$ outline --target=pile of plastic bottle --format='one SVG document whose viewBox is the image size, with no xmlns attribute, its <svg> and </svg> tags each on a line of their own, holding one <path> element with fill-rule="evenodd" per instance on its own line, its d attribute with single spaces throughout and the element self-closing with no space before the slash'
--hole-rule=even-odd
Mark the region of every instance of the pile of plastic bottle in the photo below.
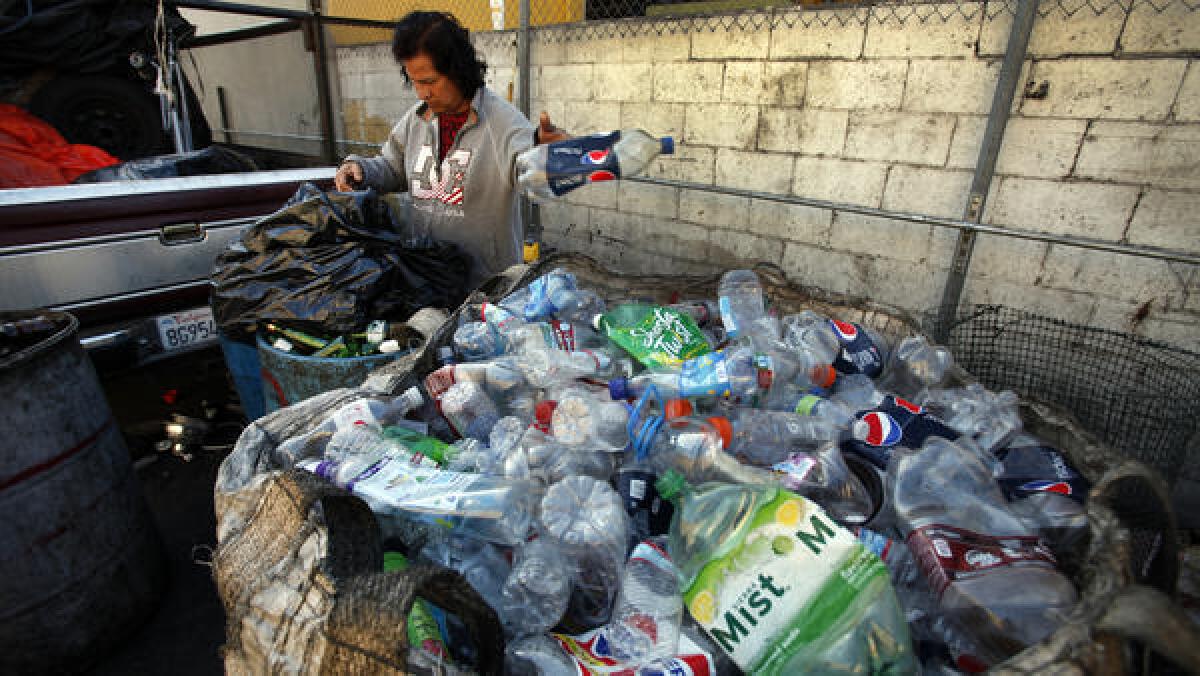
<svg viewBox="0 0 1200 676">
<path fill-rule="evenodd" d="M 1014 393 L 950 385 L 951 353 L 916 334 L 891 343 L 870 327 L 807 311 L 777 316 L 753 271 L 733 270 L 722 276 L 717 297 L 660 305 L 633 300 L 608 302 L 556 269 L 501 301 L 464 310 L 451 345 L 440 349 L 441 366 L 399 398 L 358 400 L 333 413 L 316 431 L 280 445 L 281 460 L 316 473 L 362 497 L 379 516 L 395 562 L 430 562 L 456 569 L 495 611 L 507 634 L 507 669 L 513 674 L 886 674 L 979 672 L 1052 634 L 1078 599 L 1055 559 L 1080 544 L 1087 529 L 1085 481 L 1056 450 L 1023 430 Z M 408 627 L 415 657 L 471 669 L 470 641 L 453 616 L 427 604 L 416 606 Z"/>
</svg>

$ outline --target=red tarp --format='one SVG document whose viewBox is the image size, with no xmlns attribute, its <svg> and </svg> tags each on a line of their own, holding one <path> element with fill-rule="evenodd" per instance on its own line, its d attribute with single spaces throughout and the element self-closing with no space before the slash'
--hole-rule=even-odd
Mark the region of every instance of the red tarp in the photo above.
<svg viewBox="0 0 1200 676">
<path fill-rule="evenodd" d="M 89 171 L 119 163 L 119 159 L 94 146 L 68 143 L 54 128 L 15 105 L 0 104 L 0 188 L 14 188 L 69 184 L 78 176 Z"/>
</svg>

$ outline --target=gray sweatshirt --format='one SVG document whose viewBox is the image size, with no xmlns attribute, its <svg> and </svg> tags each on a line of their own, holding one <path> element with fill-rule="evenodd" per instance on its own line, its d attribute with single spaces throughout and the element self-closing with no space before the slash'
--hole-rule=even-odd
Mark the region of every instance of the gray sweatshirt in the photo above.
<svg viewBox="0 0 1200 676">
<path fill-rule="evenodd" d="M 407 191 L 412 198 L 412 223 L 437 239 L 457 243 L 475 260 L 476 267 L 471 278 L 472 288 L 493 274 L 521 261 L 521 227 L 515 177 L 515 158 L 534 144 L 533 125 L 518 109 L 482 86 L 473 97 L 469 118 L 439 167 L 437 162 L 438 122 L 422 101 L 409 110 L 392 129 L 379 157 L 368 158 L 352 155 L 347 158 L 361 164 L 365 184 L 382 192 Z"/>
</svg>

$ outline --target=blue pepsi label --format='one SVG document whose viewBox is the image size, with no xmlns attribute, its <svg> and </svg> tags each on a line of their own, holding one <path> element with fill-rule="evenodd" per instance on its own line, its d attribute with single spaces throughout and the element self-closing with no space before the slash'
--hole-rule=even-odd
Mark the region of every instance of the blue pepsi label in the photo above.
<svg viewBox="0 0 1200 676">
<path fill-rule="evenodd" d="M 866 330 L 857 324 L 830 319 L 830 323 L 842 347 L 832 365 L 835 370 L 844 374 L 863 374 L 871 378 L 878 378 L 884 366 L 884 358 L 881 350 Z"/>
<path fill-rule="evenodd" d="M 876 409 L 860 412 L 853 427 L 860 432 L 857 437 L 844 440 L 841 445 L 843 451 L 856 453 L 881 468 L 885 469 L 895 447 L 918 449 L 931 437 L 939 437 L 951 440 L 959 438 L 960 434 L 918 405 L 896 396 L 888 395 Z"/>
<path fill-rule="evenodd" d="M 619 140 L 620 132 L 612 132 L 608 134 L 599 134 L 580 137 L 549 144 L 545 170 L 549 187 L 557 197 L 585 184 L 621 178 L 616 156 L 611 147 Z"/>
<path fill-rule="evenodd" d="M 1001 466 L 997 470 L 996 478 L 1007 499 L 1015 500 L 1040 492 L 1057 493 L 1071 498 L 1082 504 L 1090 488 L 1090 482 L 1069 465 L 1062 453 L 1053 447 L 1042 445 L 1031 445 L 1001 449 L 996 454 Z"/>
</svg>

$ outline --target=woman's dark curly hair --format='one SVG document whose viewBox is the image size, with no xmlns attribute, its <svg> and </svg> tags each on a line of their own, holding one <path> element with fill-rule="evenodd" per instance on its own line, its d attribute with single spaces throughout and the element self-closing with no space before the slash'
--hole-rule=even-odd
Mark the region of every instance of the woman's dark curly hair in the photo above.
<svg viewBox="0 0 1200 676">
<path fill-rule="evenodd" d="M 396 26 L 392 46 L 393 54 L 398 64 L 423 52 L 430 57 L 437 71 L 451 80 L 466 98 L 471 99 L 477 90 L 483 86 L 487 65 L 478 55 L 470 40 L 468 31 L 449 13 L 428 11 L 414 11 L 403 17 Z M 406 81 L 412 83 L 409 75 L 401 64 L 401 69 Z"/>
</svg>

